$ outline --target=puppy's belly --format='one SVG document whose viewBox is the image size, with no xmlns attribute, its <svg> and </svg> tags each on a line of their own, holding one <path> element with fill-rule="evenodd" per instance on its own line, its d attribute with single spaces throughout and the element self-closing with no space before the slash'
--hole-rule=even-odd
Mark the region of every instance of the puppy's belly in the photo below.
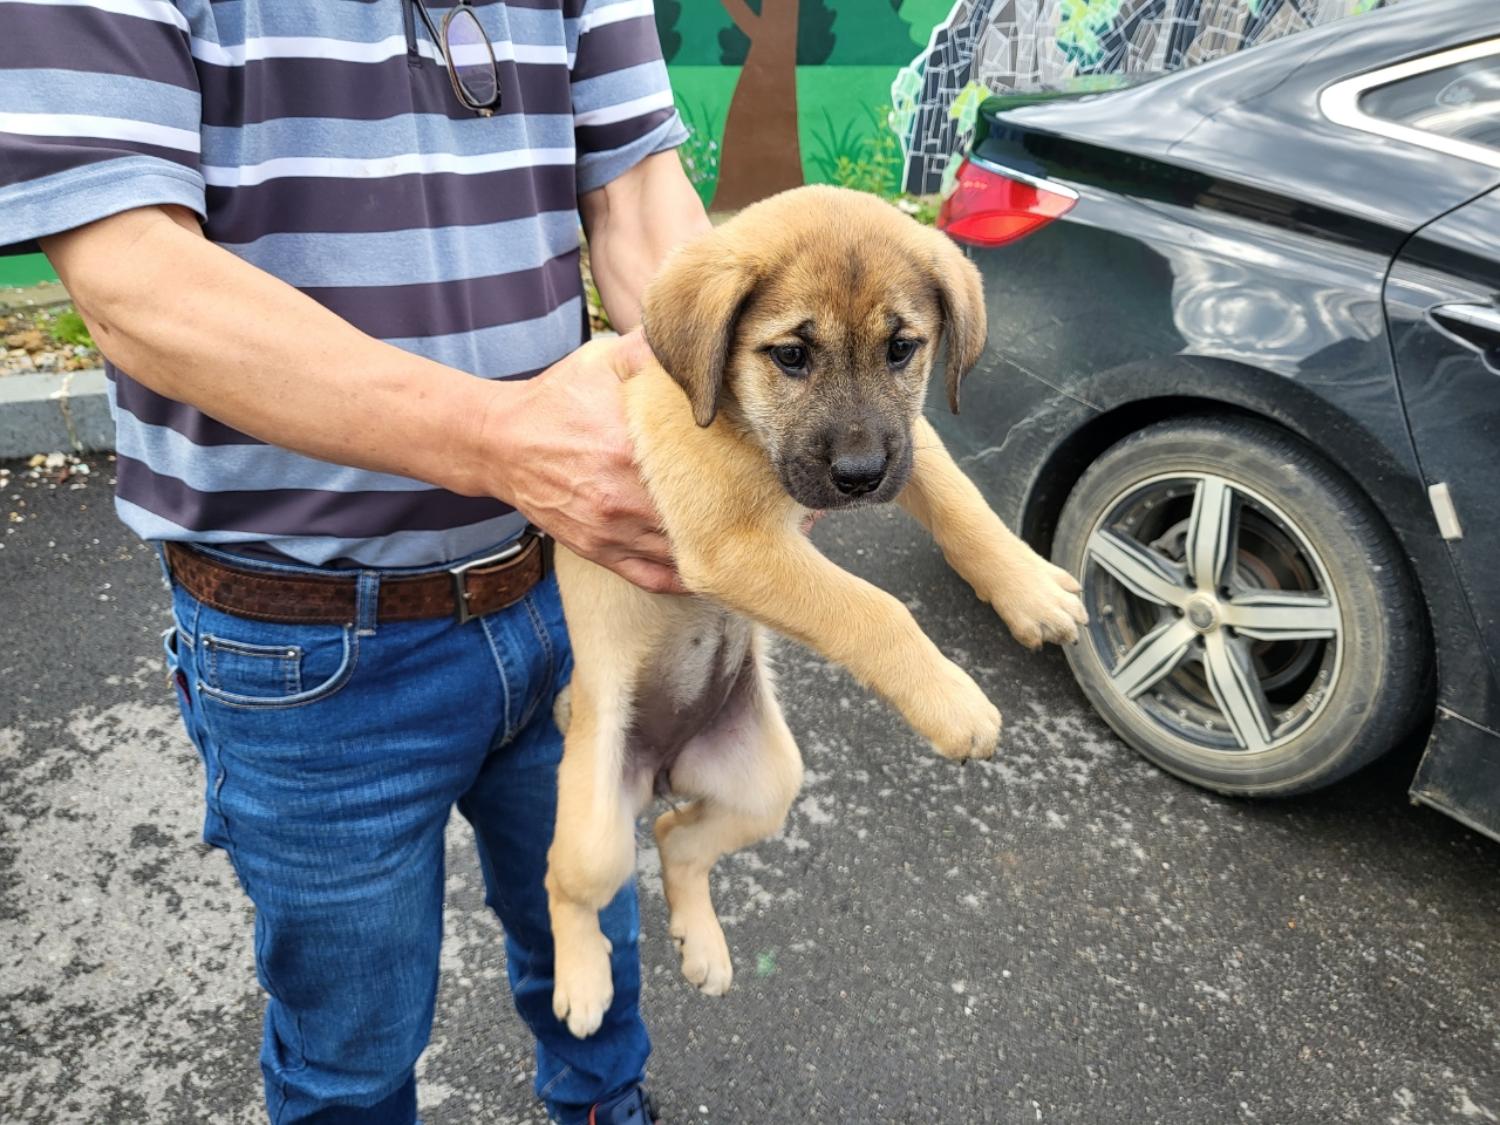
<svg viewBox="0 0 1500 1125">
<path fill-rule="evenodd" d="M 688 744 L 709 732 L 740 725 L 749 716 L 760 685 L 760 673 L 751 642 L 754 625 L 746 619 L 704 602 L 700 610 L 671 635 L 642 667 L 641 677 L 635 687 L 633 716 L 625 739 L 625 766 L 628 782 L 647 781 L 658 792 L 669 792 L 671 770 Z"/>
</svg>

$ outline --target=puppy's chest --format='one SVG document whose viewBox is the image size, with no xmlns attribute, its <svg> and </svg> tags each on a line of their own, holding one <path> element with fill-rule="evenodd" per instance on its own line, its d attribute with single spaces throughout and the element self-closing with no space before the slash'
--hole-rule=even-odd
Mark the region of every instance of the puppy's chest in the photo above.
<svg viewBox="0 0 1500 1125">
<path fill-rule="evenodd" d="M 642 664 L 633 695 L 634 707 L 626 741 L 627 760 L 632 768 L 658 776 L 658 785 L 688 741 L 734 718 L 752 699 L 760 678 L 753 647 L 754 624 L 747 619 L 706 602 L 698 602 Z"/>
</svg>

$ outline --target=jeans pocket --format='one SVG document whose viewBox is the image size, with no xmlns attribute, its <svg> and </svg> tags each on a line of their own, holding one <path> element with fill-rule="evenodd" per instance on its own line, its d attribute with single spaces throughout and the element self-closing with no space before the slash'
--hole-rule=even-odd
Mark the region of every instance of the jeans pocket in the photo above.
<svg viewBox="0 0 1500 1125">
<path fill-rule="evenodd" d="M 300 693 L 303 652 L 301 645 L 247 643 L 205 632 L 200 641 L 205 667 L 205 682 L 216 690 L 224 690 L 243 697 L 277 699 Z"/>
<path fill-rule="evenodd" d="M 193 685 L 190 675 L 194 667 L 194 646 L 187 632 L 175 623 L 163 632 L 163 646 L 170 688 L 175 696 L 187 736 L 197 752 L 204 769 L 205 787 L 202 838 L 208 845 L 227 849 L 228 842 L 217 803 L 224 776 L 194 700 Z"/>
<path fill-rule="evenodd" d="M 168 684 L 175 697 L 188 734 L 196 745 L 198 741 L 195 734 L 188 676 L 182 656 L 182 647 L 191 647 L 191 642 L 186 640 L 175 622 L 162 632 L 162 643 Z"/>
<path fill-rule="evenodd" d="M 283 625 L 247 621 L 216 613 L 211 621 L 207 612 L 200 616 L 197 667 L 199 696 L 222 706 L 243 709 L 288 709 L 319 702 L 335 695 L 351 679 L 357 662 L 358 640 L 353 626 Z"/>
</svg>

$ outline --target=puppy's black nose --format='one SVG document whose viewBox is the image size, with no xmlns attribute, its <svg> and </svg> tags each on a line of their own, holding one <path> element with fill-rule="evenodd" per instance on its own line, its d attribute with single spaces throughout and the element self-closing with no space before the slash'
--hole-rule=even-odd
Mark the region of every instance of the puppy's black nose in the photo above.
<svg viewBox="0 0 1500 1125">
<path fill-rule="evenodd" d="M 884 478 L 887 466 L 887 456 L 879 451 L 836 456 L 831 463 L 831 475 L 836 488 L 845 495 L 856 496 L 867 494 L 878 488 Z"/>
</svg>

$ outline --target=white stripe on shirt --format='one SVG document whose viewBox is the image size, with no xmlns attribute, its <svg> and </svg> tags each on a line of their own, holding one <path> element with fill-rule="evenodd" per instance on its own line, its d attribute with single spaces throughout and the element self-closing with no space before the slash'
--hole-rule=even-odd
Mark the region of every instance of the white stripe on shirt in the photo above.
<svg viewBox="0 0 1500 1125">
<path fill-rule="evenodd" d="M 227 47 L 205 39 L 193 38 L 191 45 L 192 56 L 203 62 L 221 66 L 244 66 L 247 62 L 275 58 L 296 58 L 363 63 L 378 63 L 407 54 L 408 44 L 405 35 L 393 35 L 377 41 L 367 42 L 308 36 L 254 37 Z M 525 64 L 541 64 L 570 65 L 567 50 L 564 45 L 516 44 L 503 41 L 493 44 L 496 62 L 513 61 Z M 424 32 L 417 40 L 417 51 L 426 58 L 441 62 L 441 54 Z"/>
<path fill-rule="evenodd" d="M 121 140 L 152 144 L 197 154 L 200 150 L 200 134 L 195 131 L 159 124 L 98 115 L 0 112 L 0 131 L 21 135 Z"/>
<path fill-rule="evenodd" d="M 379 179 L 413 174 L 448 173 L 467 175 L 544 165 L 572 165 L 577 157 L 572 148 L 524 149 L 465 156 L 441 153 L 416 153 L 369 159 L 347 158 L 283 157 L 243 166 L 204 166 L 201 170 L 206 184 L 217 187 L 245 187 L 284 177 L 311 177 L 341 179 Z"/>
<path fill-rule="evenodd" d="M 646 114 L 652 111 L 672 106 L 674 102 L 672 93 L 669 89 L 576 114 L 574 118 L 576 124 L 585 126 L 610 124 Z"/>
<path fill-rule="evenodd" d="M 623 2 L 592 10 L 585 14 L 580 21 L 580 36 L 595 28 L 633 18 L 650 17 L 654 14 L 653 0 L 623 0 Z"/>
<path fill-rule="evenodd" d="M 189 30 L 188 21 L 170 0 L 8 0 L 12 3 L 22 3 L 43 6 L 63 6 L 86 7 L 116 14 L 121 14 L 173 25 L 185 32 Z"/>
</svg>

